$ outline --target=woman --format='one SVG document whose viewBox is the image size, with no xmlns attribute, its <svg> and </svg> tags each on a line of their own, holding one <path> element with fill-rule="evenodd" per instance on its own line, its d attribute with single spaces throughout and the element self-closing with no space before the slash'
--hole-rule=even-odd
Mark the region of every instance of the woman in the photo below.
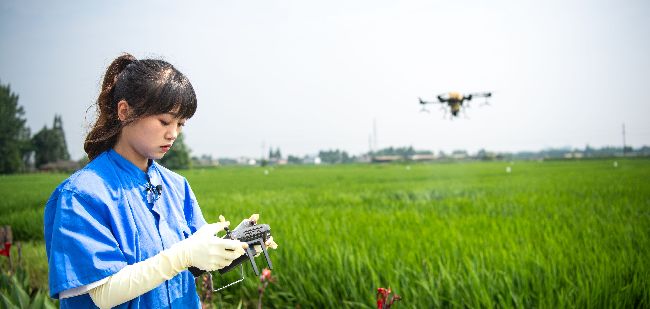
<svg viewBox="0 0 650 309">
<path fill-rule="evenodd" d="M 84 144 L 84 148 L 91 161 L 82 169 L 72 175 L 55 189 L 45 207 L 44 230 L 49 266 L 49 284 L 51 297 L 61 299 L 61 308 L 105 308 L 117 306 L 121 308 L 201 308 L 193 277 L 187 268 L 193 266 L 206 270 L 222 269 L 245 252 L 246 243 L 215 237 L 216 233 L 228 226 L 229 222 L 206 224 L 194 195 L 186 179 L 156 163 L 171 147 L 186 121 L 195 114 L 197 103 L 195 93 L 188 79 L 169 63 L 161 60 L 137 60 L 129 54 L 124 54 L 113 61 L 106 71 L 98 101 L 98 117 Z"/>
</svg>

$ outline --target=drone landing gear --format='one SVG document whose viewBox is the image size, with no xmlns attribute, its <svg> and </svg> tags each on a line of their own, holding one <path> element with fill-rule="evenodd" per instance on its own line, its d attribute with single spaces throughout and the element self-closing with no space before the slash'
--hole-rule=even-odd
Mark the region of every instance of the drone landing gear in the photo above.
<svg viewBox="0 0 650 309">
<path fill-rule="evenodd" d="M 467 115 L 466 110 L 465 112 L 465 108 L 462 109 L 462 113 L 464 117 L 464 119 L 470 120 L 468 119 L 470 119 Z"/>
</svg>

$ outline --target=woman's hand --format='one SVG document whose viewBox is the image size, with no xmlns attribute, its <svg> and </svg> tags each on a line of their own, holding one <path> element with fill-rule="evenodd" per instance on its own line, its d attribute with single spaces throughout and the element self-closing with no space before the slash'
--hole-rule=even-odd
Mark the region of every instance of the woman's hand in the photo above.
<svg viewBox="0 0 650 309">
<path fill-rule="evenodd" d="M 248 245 L 237 240 L 225 239 L 216 236 L 216 233 L 225 229 L 230 224 L 227 220 L 217 223 L 207 224 L 202 227 L 195 233 L 186 239 L 176 244 L 182 247 L 184 265 L 188 267 L 193 266 L 206 271 L 212 271 L 226 267 L 234 260 L 245 253 L 244 248 L 248 248 Z"/>
<path fill-rule="evenodd" d="M 248 223 L 256 224 L 259 219 L 259 214 L 252 214 L 248 219 L 244 219 L 238 226 L 239 227 L 245 224 L 250 224 Z M 273 239 L 273 236 L 270 236 L 265 242 L 265 247 L 273 249 L 277 249 L 278 246 Z M 262 249 L 260 245 L 255 245 L 254 248 L 257 253 L 255 256 L 259 256 L 259 255 L 262 251 Z"/>
</svg>

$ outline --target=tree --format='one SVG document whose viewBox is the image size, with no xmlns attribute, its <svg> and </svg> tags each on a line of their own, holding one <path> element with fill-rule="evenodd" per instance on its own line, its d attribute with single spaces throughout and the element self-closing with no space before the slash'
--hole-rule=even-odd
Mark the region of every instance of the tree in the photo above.
<svg viewBox="0 0 650 309">
<path fill-rule="evenodd" d="M 190 151 L 189 147 L 185 144 L 183 134 L 179 134 L 168 153 L 161 159 L 159 161 L 160 164 L 170 169 L 187 169 L 191 168 L 191 160 Z"/>
<path fill-rule="evenodd" d="M 302 159 L 296 156 L 290 155 L 288 157 L 288 163 L 293 164 L 300 164 L 304 161 Z"/>
<path fill-rule="evenodd" d="M 270 148 L 269 153 L 269 160 L 276 159 L 281 159 L 282 157 L 279 146 L 274 152 L 273 148 Z"/>
<path fill-rule="evenodd" d="M 18 95 L 11 92 L 9 85 L 4 85 L 0 84 L 0 174 L 13 173 L 23 170 L 31 148 L 29 136 L 30 136 L 30 131 L 26 125 L 26 119 L 24 119 L 24 111 L 22 107 L 18 105 Z"/>
<path fill-rule="evenodd" d="M 65 140 L 65 136 L 62 123 L 61 116 L 55 115 L 52 129 L 48 129 L 46 125 L 32 138 L 32 142 L 35 153 L 35 163 L 36 167 L 40 167 L 46 164 L 61 161 L 66 161 L 70 159 L 70 156 L 67 149 L 67 144 Z"/>
<path fill-rule="evenodd" d="M 331 164 L 342 163 L 347 163 L 352 161 L 350 157 L 347 152 L 339 150 L 340 149 L 337 149 L 333 150 L 319 151 L 318 156 L 322 161 L 322 162 Z"/>
</svg>

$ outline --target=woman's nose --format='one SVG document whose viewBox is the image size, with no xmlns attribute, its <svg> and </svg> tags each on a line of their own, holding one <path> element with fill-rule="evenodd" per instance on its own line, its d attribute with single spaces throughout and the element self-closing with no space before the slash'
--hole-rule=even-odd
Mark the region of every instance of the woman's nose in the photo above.
<svg viewBox="0 0 650 309">
<path fill-rule="evenodd" d="M 179 133 L 177 129 L 172 129 L 167 131 L 166 138 L 171 140 L 174 141 L 177 137 Z"/>
</svg>

